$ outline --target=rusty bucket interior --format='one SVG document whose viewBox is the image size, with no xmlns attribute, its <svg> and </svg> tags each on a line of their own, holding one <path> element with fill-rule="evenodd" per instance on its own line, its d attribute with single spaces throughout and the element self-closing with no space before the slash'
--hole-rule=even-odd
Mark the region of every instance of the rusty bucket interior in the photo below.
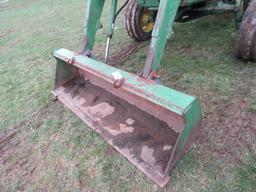
<svg viewBox="0 0 256 192">
<path fill-rule="evenodd" d="M 165 186 L 170 178 L 169 173 L 174 166 L 176 162 L 186 150 L 198 131 L 194 131 L 200 127 L 200 118 L 193 126 L 191 132 L 185 141 L 181 141 L 181 137 L 185 137 L 183 131 L 186 126 L 186 119 L 182 116 L 186 113 L 174 114 L 173 111 L 168 114 L 171 119 L 175 119 L 174 124 L 180 125 L 174 128 L 170 122 L 165 121 L 165 118 L 158 118 L 166 116 L 167 111 L 158 109 L 159 106 L 154 107 L 148 106 L 144 108 L 138 103 L 144 103 L 151 102 L 152 106 L 155 98 L 147 98 L 151 94 L 145 93 L 146 97 L 139 96 L 130 92 L 125 93 L 125 88 L 130 88 L 129 82 L 125 81 L 122 88 L 117 88 L 113 87 L 110 75 L 108 76 L 107 72 L 103 74 L 97 71 L 97 66 L 92 70 L 92 66 L 85 62 L 83 56 L 78 56 L 70 52 L 66 52 L 62 50 L 54 54 L 58 61 L 55 88 L 53 92 L 55 96 L 84 121 L 89 127 L 93 129 L 119 152 L 161 187 Z M 75 58 L 75 62 L 70 64 L 69 60 Z M 129 99 L 125 96 L 130 95 L 135 99 Z M 128 78 L 123 72 L 124 77 Z M 170 116 L 172 113 L 175 118 Z M 98 63 L 98 67 L 102 64 Z M 154 104 L 159 105 L 159 103 Z"/>
</svg>

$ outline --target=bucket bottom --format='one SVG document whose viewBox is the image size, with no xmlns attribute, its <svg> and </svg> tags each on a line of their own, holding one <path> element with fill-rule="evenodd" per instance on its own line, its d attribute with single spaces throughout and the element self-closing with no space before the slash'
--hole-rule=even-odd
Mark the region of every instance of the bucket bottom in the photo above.
<svg viewBox="0 0 256 192">
<path fill-rule="evenodd" d="M 115 96 L 103 89 L 92 84 L 81 77 L 79 77 L 74 79 L 62 86 L 56 89 L 53 93 L 59 97 L 57 98 L 61 101 L 75 113 L 118 151 L 147 175 L 160 185 L 164 185 L 169 181 L 169 176 L 165 174 L 168 162 L 171 157 L 172 151 L 177 140 L 179 134 L 175 132 L 164 122 L 121 99 Z"/>
</svg>

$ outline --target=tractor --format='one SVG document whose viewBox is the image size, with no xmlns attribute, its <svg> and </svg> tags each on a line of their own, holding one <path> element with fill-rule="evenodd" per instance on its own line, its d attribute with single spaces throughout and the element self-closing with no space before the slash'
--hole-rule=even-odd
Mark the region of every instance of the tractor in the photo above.
<svg viewBox="0 0 256 192">
<path fill-rule="evenodd" d="M 165 30 L 170 29 L 174 21 L 175 22 L 185 22 L 193 20 L 211 14 L 233 13 L 235 25 L 238 30 L 237 38 L 236 43 L 236 56 L 246 61 L 256 61 L 256 52 L 255 48 L 256 44 L 256 11 L 255 4 L 256 4 L 254 0 L 182 0 L 177 7 L 177 6 L 164 7 L 162 15 L 164 19 L 168 14 L 172 19 L 166 22 L 171 22 L 170 27 Z M 126 9 L 125 18 L 125 24 L 127 32 L 131 38 L 132 38 L 136 41 L 145 41 L 157 35 L 156 31 L 153 31 L 155 24 L 160 26 L 163 21 L 157 20 L 158 13 L 161 9 L 160 4 L 160 0 L 131 0 L 127 2 L 128 5 Z M 169 2 L 170 4 L 174 4 L 174 2 Z M 159 15 L 160 18 L 160 12 Z"/>
<path fill-rule="evenodd" d="M 166 43 L 172 32 L 173 22 L 187 22 L 211 14 L 233 13 L 235 22 L 238 29 L 236 52 L 238 57 L 246 61 L 256 61 L 256 0 L 127 0 L 119 7 L 118 0 L 110 0 L 109 19 L 107 26 L 106 47 L 103 59 L 98 58 L 93 54 L 96 32 L 101 26 L 100 22 L 105 0 L 86 0 L 87 5 L 85 17 L 82 50 L 73 52 L 63 48 L 56 50 L 52 53 L 57 61 L 55 84 L 52 94 L 79 117 L 90 127 L 146 175 L 163 188 L 169 181 L 171 172 L 176 164 L 189 149 L 191 145 L 198 137 L 202 131 L 202 115 L 199 98 L 195 97 L 161 85 L 159 70 Z M 143 70 L 137 74 L 130 73 L 108 64 L 109 54 L 115 26 L 116 18 L 125 9 L 125 27 L 129 36 L 136 41 L 141 42 L 151 40 L 147 53 L 147 56 Z"/>
</svg>

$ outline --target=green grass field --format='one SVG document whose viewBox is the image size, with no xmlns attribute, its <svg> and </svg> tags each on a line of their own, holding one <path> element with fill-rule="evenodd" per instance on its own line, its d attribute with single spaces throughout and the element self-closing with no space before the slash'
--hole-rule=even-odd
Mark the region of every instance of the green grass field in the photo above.
<svg viewBox="0 0 256 192">
<path fill-rule="evenodd" d="M 192 146 L 190 151 L 178 164 L 172 173 L 172 178 L 167 187 L 161 189 L 109 146 L 105 141 L 92 131 L 80 120 L 59 102 L 53 100 L 51 93 L 54 81 L 55 69 L 55 61 L 50 54 L 52 50 L 63 47 L 77 52 L 81 48 L 85 0 L 11 0 L 0 4 L 0 142 L 0 191 L 124 191 L 139 191 L 143 192 L 160 191 L 172 192 L 185 191 L 255 191 L 256 185 L 256 64 L 251 62 L 245 63 L 234 57 L 236 31 L 232 15 L 209 16 L 189 23 L 175 24 L 174 28 L 175 36 L 168 42 L 163 60 L 161 69 L 162 83 L 173 88 L 191 95 L 196 95 L 200 98 L 204 116 L 204 130 L 200 139 Z M 135 73 L 143 68 L 148 43 L 144 43 L 142 48 L 125 62 L 120 64 L 120 68 Z M 125 33 L 122 16 L 117 22 L 112 48 L 112 54 L 124 44 L 132 41 Z M 98 32 L 95 53 L 103 55 L 106 38 L 105 27 L 107 20 L 108 3 L 104 10 L 102 21 L 104 28 Z"/>
</svg>

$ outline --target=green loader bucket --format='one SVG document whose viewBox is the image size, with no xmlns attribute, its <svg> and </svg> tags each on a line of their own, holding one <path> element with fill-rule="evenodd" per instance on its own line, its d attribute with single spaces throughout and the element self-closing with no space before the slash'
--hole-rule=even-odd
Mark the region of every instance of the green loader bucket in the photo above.
<svg viewBox="0 0 256 192">
<path fill-rule="evenodd" d="M 170 178 L 169 173 L 174 168 L 175 164 L 189 148 L 191 144 L 200 133 L 201 125 L 201 113 L 199 101 L 196 97 L 190 96 L 179 92 L 158 84 L 153 81 L 144 79 L 135 75 L 110 66 L 88 57 L 74 53 L 65 49 L 60 49 L 52 53 L 57 60 L 57 67 L 55 88 L 53 92 L 56 97 L 85 122 L 88 126 L 94 130 L 120 153 L 161 187 L 165 186 Z"/>
</svg>

